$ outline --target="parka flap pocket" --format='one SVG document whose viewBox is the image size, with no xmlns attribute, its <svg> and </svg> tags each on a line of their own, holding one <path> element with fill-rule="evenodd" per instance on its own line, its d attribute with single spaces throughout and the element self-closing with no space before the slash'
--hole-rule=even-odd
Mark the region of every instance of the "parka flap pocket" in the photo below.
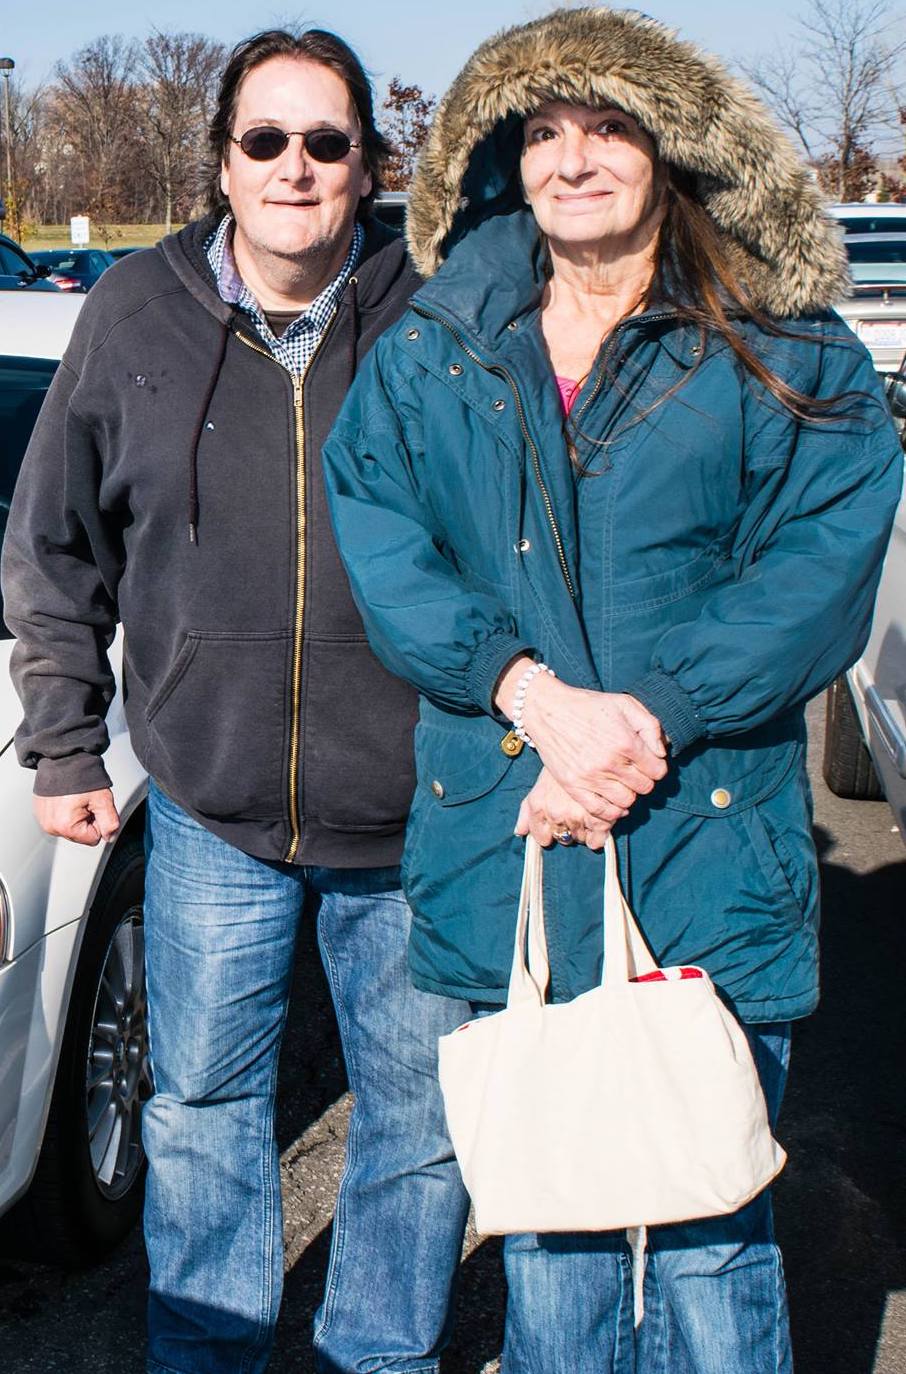
<svg viewBox="0 0 906 1374">
<path fill-rule="evenodd" d="M 650 801 L 656 805 L 659 801 L 669 809 L 706 817 L 730 816 L 755 806 L 779 790 L 800 756 L 803 747 L 798 739 L 780 741 L 772 747 L 749 748 L 720 747 L 711 742 L 689 751 L 689 757 L 680 757 L 668 774 L 650 795 Z"/>
<path fill-rule="evenodd" d="M 449 717 L 450 724 L 437 725 L 423 718 L 416 727 L 415 738 L 416 769 L 419 785 L 427 789 L 441 806 L 451 806 L 477 799 L 494 789 L 511 769 L 516 760 L 499 747 L 507 731 L 488 717 Z"/>
</svg>

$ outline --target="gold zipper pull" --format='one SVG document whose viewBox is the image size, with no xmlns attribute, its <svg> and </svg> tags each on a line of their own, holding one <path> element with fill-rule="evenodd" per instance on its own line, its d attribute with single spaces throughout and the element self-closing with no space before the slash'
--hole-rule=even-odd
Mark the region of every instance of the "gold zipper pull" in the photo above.
<svg viewBox="0 0 906 1374">
<path fill-rule="evenodd" d="M 301 407 L 303 403 L 303 378 L 294 376 L 292 380 L 294 395 L 294 406 Z"/>
</svg>

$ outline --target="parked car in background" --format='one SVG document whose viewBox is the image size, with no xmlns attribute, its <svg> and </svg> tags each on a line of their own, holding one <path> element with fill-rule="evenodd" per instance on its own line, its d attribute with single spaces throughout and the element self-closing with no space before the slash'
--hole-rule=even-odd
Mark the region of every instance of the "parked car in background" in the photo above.
<svg viewBox="0 0 906 1374">
<path fill-rule="evenodd" d="M 874 800 L 886 795 L 904 841 L 906 837 L 906 492 L 900 502 L 882 574 L 870 637 L 865 652 L 848 673 L 838 678 L 828 690 L 823 773 L 830 789 L 841 797 Z M 906 365 L 886 380 L 888 399 L 906 449 Z"/>
<path fill-rule="evenodd" d="M 0 290 L 32 290 L 40 292 L 58 292 L 58 287 L 49 280 L 49 270 L 45 265 L 36 263 L 15 241 L 4 234 L 0 234 Z"/>
<path fill-rule="evenodd" d="M 143 818 L 146 777 L 131 750 L 119 690 L 107 718 L 112 742 L 105 759 L 124 824 L 114 844 L 89 848 L 45 835 L 34 820 L 31 802 L 33 775 L 19 766 L 12 743 L 21 710 L 7 673 L 13 641 L 0 625 L 0 1251 L 66 1265 L 98 1259 L 121 1239 L 139 1214 L 145 1165 L 140 1138 L 140 1107 L 149 1090 L 143 951 Z M 0 300 L 0 511 L 4 530 L 13 486 L 29 434 L 84 300 L 56 293 L 38 297 L 23 293 Z M 117 671 L 122 648 L 119 635 L 112 648 Z"/>
<path fill-rule="evenodd" d="M 115 261 L 108 251 L 97 249 L 67 249 L 63 250 L 37 250 L 32 255 L 36 263 L 49 267 L 51 279 L 64 291 L 86 293 Z"/>
<path fill-rule="evenodd" d="M 374 203 L 374 214 L 380 221 L 401 234 L 404 233 L 409 200 L 409 192 L 400 192 L 384 191 L 377 196 Z"/>
<path fill-rule="evenodd" d="M 132 253 L 139 251 L 144 251 L 144 246 L 138 245 L 126 246 L 107 249 L 108 253 L 114 260 L 118 260 Z"/>
<path fill-rule="evenodd" d="M 836 307 L 838 311 L 870 351 L 876 368 L 883 373 L 897 372 L 906 351 L 906 224 L 903 232 L 871 232 L 845 235 L 844 242 L 849 258 L 853 284 L 851 296 Z"/>
<path fill-rule="evenodd" d="M 832 204 L 828 208 L 829 215 L 839 221 L 844 232 L 860 234 L 875 233 L 906 232 L 906 204 L 895 202 L 873 203 L 857 202 Z"/>
</svg>

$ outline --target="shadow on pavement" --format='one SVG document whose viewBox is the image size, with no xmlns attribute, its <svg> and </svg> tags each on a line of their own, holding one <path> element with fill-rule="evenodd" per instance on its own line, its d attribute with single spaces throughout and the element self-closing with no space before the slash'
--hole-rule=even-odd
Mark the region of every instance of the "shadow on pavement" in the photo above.
<svg viewBox="0 0 906 1374">
<path fill-rule="evenodd" d="M 903 1077 L 906 1030 L 903 977 L 906 954 L 906 860 L 860 875 L 833 863 L 822 863 L 822 1003 L 816 1015 L 795 1027 L 790 1081 L 778 1131 L 791 1159 L 776 1188 L 777 1230 L 788 1274 L 797 1374 L 872 1374 L 888 1291 L 906 1287 L 906 1258 L 901 1247 L 906 1210 L 902 1164 L 906 1130 Z M 820 856 L 828 851 L 831 836 L 819 827 L 815 833 Z"/>
</svg>

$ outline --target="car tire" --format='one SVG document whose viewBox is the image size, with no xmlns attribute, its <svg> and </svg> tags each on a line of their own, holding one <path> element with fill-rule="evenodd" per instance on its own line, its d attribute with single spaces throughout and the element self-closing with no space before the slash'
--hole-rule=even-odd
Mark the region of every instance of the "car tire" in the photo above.
<svg viewBox="0 0 906 1374">
<path fill-rule="evenodd" d="M 845 675 L 840 675 L 827 690 L 823 775 L 830 790 L 841 798 L 860 800 L 880 800 L 883 796 L 883 791 L 868 750 L 863 739 L 859 721 Z"/>
<path fill-rule="evenodd" d="M 38 1165 L 29 1190 L 3 1221 L 3 1251 L 8 1254 L 71 1268 L 98 1262 L 126 1236 L 139 1216 L 143 1200 L 145 1164 L 140 1135 L 140 1107 L 150 1094 L 142 917 L 144 881 L 144 850 L 140 836 L 132 834 L 122 838 L 107 865 L 89 915 L 78 962 L 47 1125 Z"/>
</svg>

